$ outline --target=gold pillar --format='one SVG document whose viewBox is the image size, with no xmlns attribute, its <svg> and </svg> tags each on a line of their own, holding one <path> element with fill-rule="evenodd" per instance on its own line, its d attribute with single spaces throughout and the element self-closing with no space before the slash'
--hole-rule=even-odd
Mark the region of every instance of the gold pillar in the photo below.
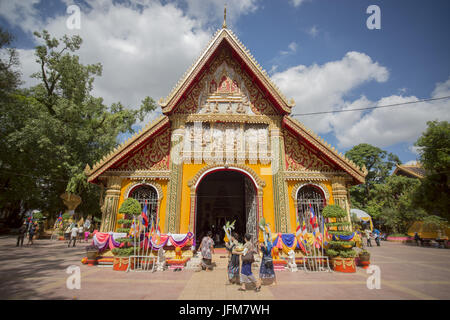
<svg viewBox="0 0 450 320">
<path fill-rule="evenodd" d="M 274 232 L 280 232 L 285 233 L 290 232 L 290 224 L 289 209 L 287 193 L 287 184 L 284 178 L 285 151 L 284 144 L 284 139 L 282 133 L 279 128 L 275 126 L 271 126 L 270 128 L 272 156 L 272 176 L 274 204 L 275 224 L 275 228 Z"/>
<path fill-rule="evenodd" d="M 119 177 L 107 177 L 107 183 L 104 202 L 101 208 L 102 212 L 102 219 L 101 223 L 100 232 L 107 232 L 114 231 L 117 217 L 118 210 L 118 206 L 120 194 L 121 182 L 122 179 Z"/>
<path fill-rule="evenodd" d="M 334 201 L 335 204 L 338 205 L 347 212 L 347 220 L 351 225 L 350 209 L 346 179 L 343 177 L 333 177 L 331 181 L 332 183 L 332 189 Z"/>
</svg>

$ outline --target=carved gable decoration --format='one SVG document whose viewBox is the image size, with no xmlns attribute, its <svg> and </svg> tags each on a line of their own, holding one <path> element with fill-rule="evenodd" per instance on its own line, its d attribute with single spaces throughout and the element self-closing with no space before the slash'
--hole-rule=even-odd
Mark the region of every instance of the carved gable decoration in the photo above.
<svg viewBox="0 0 450 320">
<path fill-rule="evenodd" d="M 271 102 L 267 100 L 261 90 L 254 84 L 252 80 L 246 72 L 242 71 L 241 67 L 236 60 L 232 58 L 230 49 L 222 48 L 216 56 L 208 69 L 204 70 L 199 80 L 191 89 L 187 94 L 185 99 L 181 101 L 175 109 L 175 113 L 190 114 L 245 114 L 249 115 L 258 114 L 274 115 L 278 114 Z"/>
<path fill-rule="evenodd" d="M 309 148 L 303 144 L 291 133 L 287 130 L 284 130 L 283 135 L 284 135 L 285 145 L 286 169 L 289 171 L 303 171 L 307 170 L 320 171 L 330 171 L 334 169 L 331 166 L 321 159 L 315 154 Z"/>
<path fill-rule="evenodd" d="M 124 170 L 168 170 L 169 166 L 170 133 L 170 130 L 166 130 L 154 137 L 142 148 L 132 156 L 126 161 L 120 165 L 117 169 Z"/>
</svg>

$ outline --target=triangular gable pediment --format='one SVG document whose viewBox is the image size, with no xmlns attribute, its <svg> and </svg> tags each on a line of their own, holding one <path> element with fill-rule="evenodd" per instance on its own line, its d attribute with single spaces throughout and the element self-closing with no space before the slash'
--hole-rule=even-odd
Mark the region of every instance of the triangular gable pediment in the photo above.
<svg viewBox="0 0 450 320">
<path fill-rule="evenodd" d="M 294 104 L 293 99 L 289 102 L 270 79 L 267 74 L 255 60 L 249 52 L 231 31 L 225 28 L 218 31 L 202 54 L 186 73 L 178 83 L 167 98 L 159 101 L 164 114 L 174 113 L 176 109 L 183 109 L 181 113 L 194 112 L 196 108 L 202 107 L 201 105 L 205 100 L 200 99 L 200 91 L 204 90 L 209 93 L 213 93 L 214 85 L 219 94 L 220 85 L 223 78 L 214 73 L 221 67 L 223 68 L 224 60 L 230 70 L 228 76 L 233 75 L 230 80 L 230 86 L 235 85 L 241 89 L 241 93 L 246 93 L 249 103 L 256 112 L 263 113 L 273 108 L 275 112 L 268 112 L 283 115 L 289 114 Z M 224 50 L 230 54 L 224 57 Z M 267 106 L 269 104 L 274 106 Z"/>
<path fill-rule="evenodd" d="M 140 132 L 118 147 L 95 164 L 91 170 L 88 165 L 84 172 L 88 177 L 88 182 L 94 182 L 103 173 L 108 170 L 132 171 L 141 170 L 168 170 L 170 145 L 170 122 L 168 116 L 163 116 L 148 125 Z"/>
<path fill-rule="evenodd" d="M 286 165 L 288 170 L 300 170 L 304 169 L 324 171 L 343 171 L 349 174 L 357 184 L 365 182 L 365 177 L 367 173 L 364 168 L 362 171 L 357 165 L 343 155 L 338 153 L 334 148 L 310 130 L 306 129 L 300 122 L 288 116 L 283 118 L 283 125 L 286 131 L 285 138 L 285 143 L 290 143 L 286 147 Z"/>
</svg>

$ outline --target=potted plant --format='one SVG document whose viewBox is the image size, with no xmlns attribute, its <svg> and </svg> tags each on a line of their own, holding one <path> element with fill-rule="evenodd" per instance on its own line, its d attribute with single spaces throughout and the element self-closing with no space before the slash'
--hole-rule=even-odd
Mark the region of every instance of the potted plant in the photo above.
<svg viewBox="0 0 450 320">
<path fill-rule="evenodd" d="M 130 230 L 130 224 L 131 226 L 133 216 L 135 216 L 139 215 L 142 211 L 141 205 L 140 204 L 136 199 L 132 198 L 127 198 L 122 204 L 118 212 L 123 215 L 123 218 L 118 220 L 118 224 L 122 225 L 121 226 L 121 227 L 117 229 L 117 232 L 123 233 L 127 233 L 128 234 Z"/>
<path fill-rule="evenodd" d="M 370 252 L 367 251 L 367 250 L 363 250 L 359 253 L 358 258 L 359 256 L 359 264 L 365 269 L 367 269 L 370 264 Z"/>
<path fill-rule="evenodd" d="M 131 261 L 130 260 L 130 256 L 133 255 L 134 249 L 133 247 L 129 247 L 127 248 L 113 248 L 112 252 L 114 256 L 113 265 L 113 270 L 118 271 L 126 271 L 128 268 L 129 263 L 133 262 Z"/>
<path fill-rule="evenodd" d="M 89 245 L 91 246 L 86 246 L 87 257 L 87 261 L 88 265 L 92 266 L 93 265 L 96 263 L 96 260 L 98 252 L 98 248 L 94 245 Z"/>
<path fill-rule="evenodd" d="M 322 210 L 323 217 L 327 219 L 326 225 L 330 235 L 332 235 L 332 240 L 328 242 L 329 244 L 326 254 L 331 258 L 331 263 L 335 271 L 349 273 L 356 272 L 355 257 L 358 254 L 352 248 L 357 244 L 353 240 L 353 233 L 351 230 L 351 224 L 347 219 L 347 214 L 339 205 L 328 205 Z"/>
</svg>

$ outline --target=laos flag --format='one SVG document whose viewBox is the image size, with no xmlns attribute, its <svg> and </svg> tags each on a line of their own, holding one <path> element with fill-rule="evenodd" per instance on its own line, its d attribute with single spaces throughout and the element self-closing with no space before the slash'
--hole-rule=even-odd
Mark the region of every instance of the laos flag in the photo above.
<svg viewBox="0 0 450 320">
<path fill-rule="evenodd" d="M 145 201 L 144 207 L 141 215 L 143 219 L 143 224 L 144 222 L 145 227 L 148 227 L 148 224 L 149 220 L 148 222 L 147 209 L 147 201 Z"/>
</svg>

